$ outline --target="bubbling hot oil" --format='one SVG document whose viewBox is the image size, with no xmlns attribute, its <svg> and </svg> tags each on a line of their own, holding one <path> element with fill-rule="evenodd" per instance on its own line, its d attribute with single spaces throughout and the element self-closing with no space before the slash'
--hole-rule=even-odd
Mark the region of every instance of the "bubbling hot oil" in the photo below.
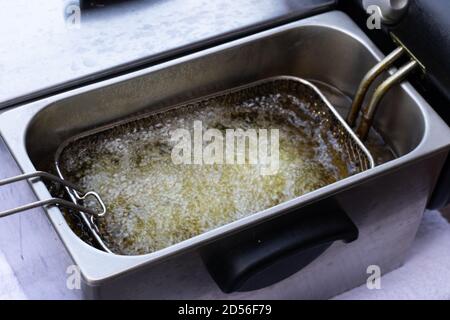
<svg viewBox="0 0 450 320">
<path fill-rule="evenodd" d="M 312 111 L 311 106 L 313 102 L 288 93 L 274 93 L 230 103 L 224 99 L 216 99 L 127 123 L 94 135 L 76 140 L 63 150 L 60 160 L 60 166 L 65 177 L 87 190 L 96 190 L 107 205 L 107 214 L 98 221 L 100 233 L 113 252 L 128 255 L 141 254 L 153 252 L 312 191 L 358 172 L 357 165 L 351 161 L 340 144 L 329 131 L 321 125 L 320 116 Z M 182 128 L 192 131 L 194 121 L 202 121 L 204 130 L 214 128 L 224 133 L 226 129 L 279 129 L 279 169 L 274 175 L 261 175 L 259 166 L 250 164 L 229 164 L 195 165 L 173 164 L 171 153 L 174 143 L 171 139 L 171 131 Z"/>
</svg>

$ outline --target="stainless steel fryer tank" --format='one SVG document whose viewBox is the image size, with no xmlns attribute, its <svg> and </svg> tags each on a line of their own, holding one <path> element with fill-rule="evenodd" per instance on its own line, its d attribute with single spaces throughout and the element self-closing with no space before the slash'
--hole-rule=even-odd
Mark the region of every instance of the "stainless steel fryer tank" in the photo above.
<svg viewBox="0 0 450 320">
<path fill-rule="evenodd" d="M 309 299 L 328 298 L 366 282 L 369 265 L 378 265 L 384 274 L 400 266 L 417 230 L 425 207 L 450 147 L 450 130 L 431 108 L 408 83 L 390 92 L 382 102 L 374 125 L 397 154 L 396 159 L 287 202 L 156 252 L 138 256 L 122 256 L 112 255 L 89 246 L 78 238 L 69 227 L 58 208 L 49 207 L 47 213 L 61 239 L 84 276 L 83 292 L 89 298 L 190 298 Z M 0 115 L 1 134 L 24 173 L 46 168 L 51 162 L 59 145 L 70 137 L 136 113 L 161 110 L 175 104 L 271 76 L 290 75 L 325 84 L 349 96 L 353 95 L 363 74 L 383 56 L 358 27 L 342 12 L 332 12 L 285 25 L 133 73 L 41 100 Z M 277 225 L 283 220 L 290 222 L 293 211 L 298 216 L 316 211 L 321 212 L 330 208 L 326 203 L 332 203 L 348 216 L 358 229 L 358 238 L 349 244 L 337 240 L 297 272 L 282 280 L 261 289 L 243 292 L 223 293 L 209 274 L 205 265 L 205 248 L 230 246 L 245 233 Z M 47 199 L 50 195 L 43 182 L 35 182 L 31 186 L 39 199 Z"/>
</svg>

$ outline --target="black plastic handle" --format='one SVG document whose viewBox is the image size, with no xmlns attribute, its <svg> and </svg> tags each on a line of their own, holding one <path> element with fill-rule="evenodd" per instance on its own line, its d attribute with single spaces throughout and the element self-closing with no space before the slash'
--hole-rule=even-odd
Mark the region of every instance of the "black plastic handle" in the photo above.
<svg viewBox="0 0 450 320">
<path fill-rule="evenodd" d="M 227 237 L 209 245 L 202 250 L 202 258 L 210 274 L 223 292 L 228 293 L 239 291 L 250 291 L 260 289 L 280 281 L 295 273 L 310 263 L 323 253 L 334 241 L 341 240 L 348 242 L 356 240 L 358 236 L 358 229 L 343 210 L 332 200 L 324 200 L 317 203 L 286 214 L 258 225 L 250 230 L 245 230 Z"/>
</svg>

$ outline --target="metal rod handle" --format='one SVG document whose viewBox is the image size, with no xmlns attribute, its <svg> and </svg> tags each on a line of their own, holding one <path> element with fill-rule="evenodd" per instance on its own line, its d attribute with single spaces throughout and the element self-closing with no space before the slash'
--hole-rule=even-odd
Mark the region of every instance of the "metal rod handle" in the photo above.
<svg viewBox="0 0 450 320">
<path fill-rule="evenodd" d="M 52 198 L 47 200 L 38 201 L 3 211 L 0 211 L 0 218 L 1 218 L 21 212 L 29 210 L 34 208 L 46 206 L 51 205 L 56 205 L 83 212 L 93 215 L 98 216 L 98 211 L 82 206 L 78 205 L 66 200 L 57 198 Z"/>
<path fill-rule="evenodd" d="M 42 178 L 59 183 L 74 191 L 76 198 L 80 200 L 84 200 L 88 197 L 92 197 L 97 200 L 101 207 L 100 213 L 96 210 L 59 198 L 54 198 L 38 201 L 3 211 L 0 211 L 0 218 L 38 207 L 53 205 L 64 207 L 89 214 L 93 216 L 103 216 L 106 212 L 106 206 L 98 194 L 94 192 L 83 193 L 82 189 L 70 182 L 49 173 L 41 171 L 36 171 L 36 172 L 24 174 L 0 180 L 0 186 L 5 185 L 24 180 L 35 178 Z M 76 192 L 82 193 L 81 196 Z"/>
<path fill-rule="evenodd" d="M 68 187 L 82 193 L 83 192 L 79 187 L 72 183 L 68 181 L 62 179 L 57 176 L 51 174 L 43 171 L 36 171 L 36 172 L 24 174 L 0 180 L 0 186 L 1 186 L 5 185 L 24 180 L 35 178 L 44 178 L 48 180 L 53 181 Z"/>
<path fill-rule="evenodd" d="M 374 117 L 379 104 L 382 99 L 385 95 L 392 87 L 405 79 L 409 73 L 415 69 L 420 64 L 414 60 L 408 63 L 401 68 L 395 73 L 378 86 L 373 95 L 367 108 L 364 113 L 362 117 L 361 122 L 357 130 L 358 136 L 364 141 L 367 137 L 370 129 L 373 123 Z"/>
<path fill-rule="evenodd" d="M 393 65 L 393 63 L 401 57 L 405 51 L 404 47 L 399 47 L 368 71 L 362 80 L 355 95 L 351 108 L 347 116 L 347 123 L 352 127 L 355 123 L 359 113 L 365 97 L 370 86 L 377 77 L 383 72 Z"/>
</svg>

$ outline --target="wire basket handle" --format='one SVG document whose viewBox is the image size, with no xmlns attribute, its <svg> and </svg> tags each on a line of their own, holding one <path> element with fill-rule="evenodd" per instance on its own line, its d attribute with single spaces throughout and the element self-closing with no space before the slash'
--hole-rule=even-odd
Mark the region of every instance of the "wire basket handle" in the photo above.
<svg viewBox="0 0 450 320">
<path fill-rule="evenodd" d="M 101 208 L 101 211 L 89 208 L 70 201 L 59 198 L 52 198 L 45 200 L 38 201 L 3 211 L 0 211 L 0 218 L 5 217 L 20 212 L 28 210 L 33 208 L 45 206 L 54 205 L 71 209 L 88 214 L 92 216 L 99 217 L 104 216 L 106 212 L 106 207 L 100 196 L 95 192 L 91 191 L 84 193 L 77 185 L 44 171 L 36 171 L 36 172 L 24 174 L 0 180 L 0 186 L 6 185 L 20 181 L 36 178 L 41 178 L 58 183 L 74 191 L 76 198 L 80 200 L 84 200 L 89 197 L 93 198 L 97 201 Z"/>
</svg>

